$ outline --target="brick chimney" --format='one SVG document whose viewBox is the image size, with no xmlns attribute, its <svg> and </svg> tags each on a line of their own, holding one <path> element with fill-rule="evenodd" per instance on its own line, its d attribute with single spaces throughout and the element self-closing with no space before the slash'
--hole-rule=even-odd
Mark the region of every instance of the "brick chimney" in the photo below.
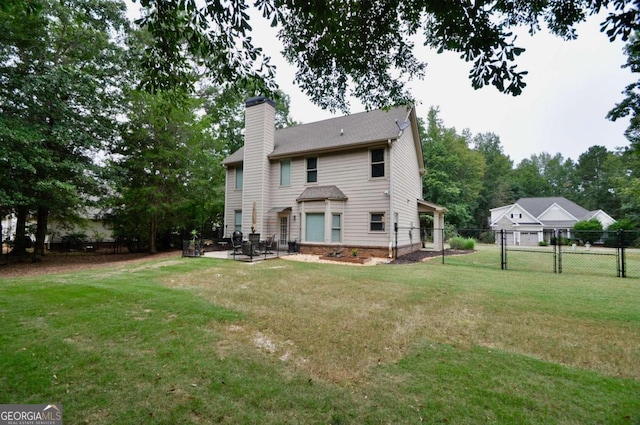
<svg viewBox="0 0 640 425">
<path fill-rule="evenodd" d="M 245 104 L 245 133 L 243 169 L 242 230 L 244 234 L 251 233 L 253 222 L 253 211 L 255 202 L 257 216 L 254 231 L 258 233 L 264 233 L 264 217 L 267 210 L 267 206 L 270 183 L 270 164 L 267 156 L 274 150 L 275 117 L 275 101 L 262 97 L 254 97 L 247 100 Z"/>
</svg>

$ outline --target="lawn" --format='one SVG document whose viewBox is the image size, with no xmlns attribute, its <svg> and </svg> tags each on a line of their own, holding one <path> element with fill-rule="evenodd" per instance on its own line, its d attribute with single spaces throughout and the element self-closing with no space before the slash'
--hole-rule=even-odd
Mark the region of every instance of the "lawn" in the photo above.
<svg viewBox="0 0 640 425">
<path fill-rule="evenodd" d="M 0 278 L 0 403 L 63 403 L 65 424 L 423 424 L 640 424 L 640 280 L 504 271 L 488 266 L 481 252 L 441 262 L 437 259 L 420 264 L 361 267 L 275 260 L 255 264 L 205 258 L 169 258 L 73 273 L 19 278 Z"/>
</svg>

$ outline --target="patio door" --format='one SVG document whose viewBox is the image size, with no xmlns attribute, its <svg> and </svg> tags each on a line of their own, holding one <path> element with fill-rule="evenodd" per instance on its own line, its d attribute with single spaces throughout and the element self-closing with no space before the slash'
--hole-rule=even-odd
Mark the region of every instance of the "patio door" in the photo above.
<svg viewBox="0 0 640 425">
<path fill-rule="evenodd" d="M 288 215 L 281 215 L 280 218 L 279 241 L 279 245 L 284 246 L 286 246 L 288 241 L 289 237 Z"/>
</svg>

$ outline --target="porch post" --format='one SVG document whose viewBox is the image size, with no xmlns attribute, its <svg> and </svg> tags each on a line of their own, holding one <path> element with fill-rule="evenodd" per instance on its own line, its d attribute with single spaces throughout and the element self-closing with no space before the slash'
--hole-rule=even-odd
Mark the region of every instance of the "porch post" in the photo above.
<svg viewBox="0 0 640 425">
<path fill-rule="evenodd" d="M 434 217 L 433 224 L 433 232 L 434 250 L 443 250 L 443 245 L 444 213 L 440 211 L 434 211 L 433 216 Z"/>
</svg>

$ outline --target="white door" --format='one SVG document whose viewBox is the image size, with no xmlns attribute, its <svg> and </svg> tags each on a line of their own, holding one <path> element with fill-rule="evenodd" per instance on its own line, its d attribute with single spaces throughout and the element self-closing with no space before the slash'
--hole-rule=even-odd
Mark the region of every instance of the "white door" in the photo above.
<svg viewBox="0 0 640 425">
<path fill-rule="evenodd" d="M 284 246 L 286 246 L 289 238 L 288 221 L 288 215 L 286 215 L 280 216 L 280 218 L 279 245 Z"/>
</svg>

